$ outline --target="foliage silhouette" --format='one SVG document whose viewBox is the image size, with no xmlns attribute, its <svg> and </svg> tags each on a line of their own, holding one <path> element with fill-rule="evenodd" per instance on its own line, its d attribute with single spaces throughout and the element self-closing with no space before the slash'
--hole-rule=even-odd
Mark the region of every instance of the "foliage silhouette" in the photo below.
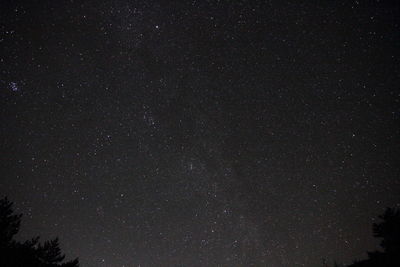
<svg viewBox="0 0 400 267">
<path fill-rule="evenodd" d="M 384 214 L 378 217 L 382 220 L 382 222 L 373 224 L 373 232 L 374 236 L 378 238 L 383 238 L 380 244 L 383 249 L 383 251 L 368 252 L 368 259 L 360 261 L 357 261 L 347 267 L 396 267 L 400 266 L 400 210 L 396 209 L 388 208 L 387 209 Z"/>
<path fill-rule="evenodd" d="M 36 267 L 79 267 L 79 263 L 78 259 L 63 263 L 65 256 L 60 250 L 58 238 L 40 244 L 38 236 L 22 243 L 15 240 L 12 238 L 19 232 L 22 214 L 15 214 L 12 207 L 13 203 L 6 198 L 0 199 L 0 266 L 15 267 L 21 267 L 25 266 Z"/>
</svg>

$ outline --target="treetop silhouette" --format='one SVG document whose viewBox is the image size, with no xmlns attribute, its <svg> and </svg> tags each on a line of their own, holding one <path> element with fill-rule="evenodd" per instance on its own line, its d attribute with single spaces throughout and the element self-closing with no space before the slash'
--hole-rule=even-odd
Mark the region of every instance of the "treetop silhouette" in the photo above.
<svg viewBox="0 0 400 267">
<path fill-rule="evenodd" d="M 79 267 L 79 262 L 77 258 L 74 260 L 63 263 L 65 256 L 60 250 L 58 238 L 49 241 L 45 241 L 42 245 L 39 241 L 39 237 L 36 237 L 21 243 L 15 240 L 14 237 L 18 232 L 20 228 L 22 214 L 15 214 L 12 207 L 13 203 L 6 198 L 0 199 L 0 266 L 15 267 L 27 266 L 34 267 Z"/>
<path fill-rule="evenodd" d="M 368 259 L 360 261 L 357 261 L 348 267 L 396 267 L 400 266 L 400 209 L 387 208 L 384 214 L 378 217 L 382 220 L 382 222 L 373 224 L 373 231 L 374 237 L 383 238 L 380 244 L 383 249 L 383 251 L 368 252 Z"/>
</svg>

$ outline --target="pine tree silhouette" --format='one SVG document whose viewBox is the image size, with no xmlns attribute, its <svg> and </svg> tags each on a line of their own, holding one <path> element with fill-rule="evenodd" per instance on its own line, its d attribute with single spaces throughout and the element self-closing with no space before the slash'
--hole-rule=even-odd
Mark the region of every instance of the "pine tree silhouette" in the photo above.
<svg viewBox="0 0 400 267">
<path fill-rule="evenodd" d="M 388 208 L 383 215 L 378 217 L 383 221 L 380 223 L 373 223 L 373 232 L 374 236 L 378 238 L 383 238 L 380 244 L 383 249 L 383 251 L 368 252 L 368 259 L 360 261 L 357 261 L 348 267 L 396 267 L 400 266 L 400 210 L 396 209 Z"/>
<path fill-rule="evenodd" d="M 12 207 L 13 203 L 6 198 L 0 199 L 0 266 L 11 267 L 21 267 L 25 266 L 34 267 L 79 267 L 79 263 L 78 259 L 63 263 L 65 256 L 60 250 L 58 238 L 44 242 L 42 245 L 39 241 L 39 237 L 36 237 L 22 243 L 13 239 L 18 232 L 20 228 L 22 214 L 15 214 Z"/>
</svg>

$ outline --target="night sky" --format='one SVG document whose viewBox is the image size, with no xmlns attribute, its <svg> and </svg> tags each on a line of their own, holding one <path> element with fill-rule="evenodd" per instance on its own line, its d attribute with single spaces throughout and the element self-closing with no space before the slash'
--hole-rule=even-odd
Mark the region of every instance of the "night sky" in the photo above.
<svg viewBox="0 0 400 267">
<path fill-rule="evenodd" d="M 400 4 L 395 1 L 216 1 L 137 1 L 133 0 L 81 1 L 30 1 L 0 0 L 0 197 L 7 196 L 14 204 L 16 211 L 24 214 L 19 238 L 26 239 L 39 234 L 43 240 L 58 236 L 68 260 L 78 256 L 83 267 L 120 266 L 322 266 L 322 258 L 346 263 L 367 257 L 365 251 L 375 249 L 380 242 L 372 237 L 371 225 L 386 207 L 400 207 L 400 112 Z"/>
</svg>

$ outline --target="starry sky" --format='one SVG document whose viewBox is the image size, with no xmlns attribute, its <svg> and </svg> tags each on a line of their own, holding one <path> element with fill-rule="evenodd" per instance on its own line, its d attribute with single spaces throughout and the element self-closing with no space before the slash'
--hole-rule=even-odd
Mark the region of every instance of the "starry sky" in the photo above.
<svg viewBox="0 0 400 267">
<path fill-rule="evenodd" d="M 36 235 L 49 239 L 58 236 L 67 258 L 79 257 L 83 267 L 110 266 L 322 266 L 322 258 L 347 263 L 366 257 L 365 251 L 375 249 L 379 242 L 372 238 L 371 225 L 384 208 L 400 206 L 399 160 L 400 4 L 395 1 L 372 0 L 364 1 L 225 1 L 221 0 L 165 1 L 132 0 L 80 1 L 34 1 L 0 0 L 0 194 L 14 202 L 16 211 L 24 214 L 19 238 L 26 239 Z"/>
</svg>

